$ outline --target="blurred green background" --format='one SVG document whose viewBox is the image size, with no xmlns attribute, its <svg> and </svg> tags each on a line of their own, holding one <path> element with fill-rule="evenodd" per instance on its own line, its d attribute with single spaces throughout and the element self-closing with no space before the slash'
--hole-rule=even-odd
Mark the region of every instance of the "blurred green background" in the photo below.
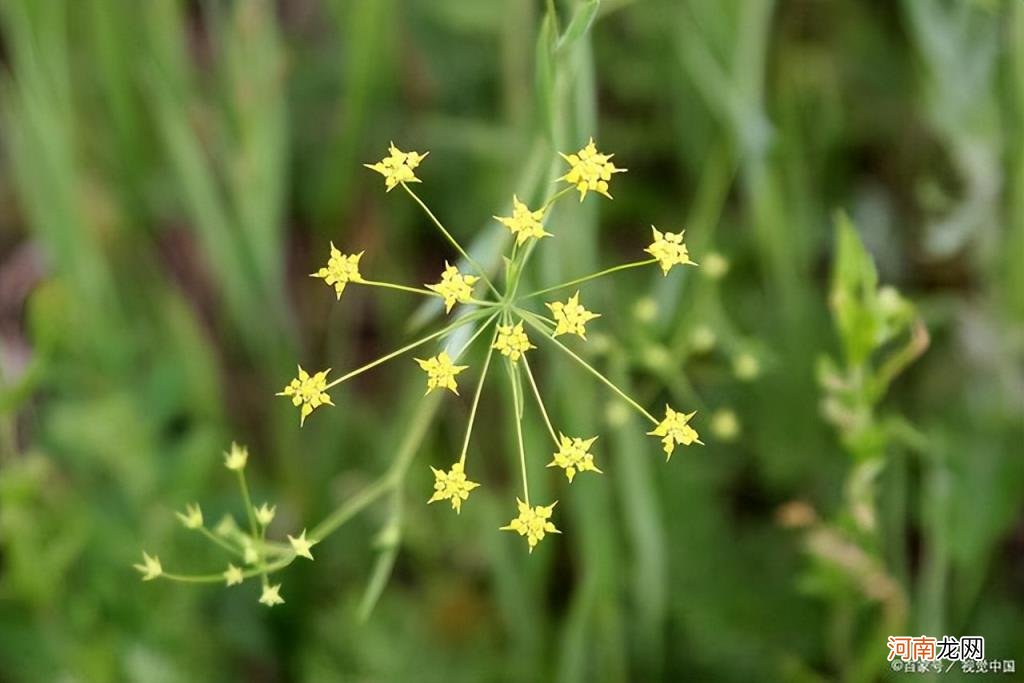
<svg viewBox="0 0 1024 683">
<path fill-rule="evenodd" d="M 554 0 L 208 0 L 0 0 L 0 681 L 869 681 L 890 678 L 885 635 L 984 635 L 990 660 L 1024 658 L 1024 2 L 968 0 Z M 340 387 L 300 432 L 295 409 L 273 395 L 293 376 L 295 363 L 344 371 L 395 347 L 438 316 L 400 293 L 351 288 L 340 301 L 308 274 L 326 260 L 328 240 L 364 255 L 364 274 L 410 284 L 432 282 L 451 252 L 411 202 L 360 165 L 381 158 L 389 142 L 430 153 L 417 190 L 479 258 L 497 268 L 501 216 L 513 192 L 538 204 L 563 166 L 554 153 L 579 149 L 591 134 L 630 173 L 614 178 L 614 199 L 559 204 L 529 277 L 543 286 L 638 257 L 653 225 L 685 233 L 698 268 L 664 278 L 653 267 L 594 284 L 584 297 L 603 317 L 593 325 L 587 357 L 657 413 L 664 402 L 693 410 L 706 447 L 683 449 L 667 464 L 645 427 L 579 369 L 541 348 L 534 363 L 550 408 L 568 429 L 601 435 L 596 457 L 605 474 L 581 476 L 571 488 L 551 469 L 544 427 L 535 414 L 525 422 L 533 484 L 544 499 L 561 499 L 555 520 L 563 531 L 528 556 L 522 539 L 496 530 L 513 514 L 517 480 L 514 439 L 502 392 L 485 393 L 470 459 L 483 484 L 457 517 L 442 505 L 428 506 L 432 465 L 445 467 L 459 450 L 468 394 L 424 403 L 422 373 L 406 358 Z M 405 442 L 417 446 L 402 492 L 369 508 L 280 576 L 287 604 L 268 611 L 254 589 L 141 583 L 131 567 L 142 548 L 159 554 L 167 570 L 209 572 L 224 559 L 180 527 L 172 512 L 198 500 L 210 520 L 242 510 L 220 454 L 233 438 L 249 445 L 254 499 L 277 502 L 280 533 L 312 525 L 385 471 Z"/>
</svg>

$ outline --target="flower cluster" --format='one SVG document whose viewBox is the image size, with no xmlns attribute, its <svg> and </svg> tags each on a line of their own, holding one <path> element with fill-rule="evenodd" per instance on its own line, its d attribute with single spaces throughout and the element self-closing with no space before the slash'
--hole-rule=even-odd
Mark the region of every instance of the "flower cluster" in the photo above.
<svg viewBox="0 0 1024 683">
<path fill-rule="evenodd" d="M 644 250 L 655 258 L 658 262 L 666 276 L 674 265 L 696 265 L 689 257 L 688 250 L 683 241 L 684 231 L 677 233 L 661 232 L 655 227 L 651 225 L 653 233 L 653 243 Z"/>
<path fill-rule="evenodd" d="M 515 237 L 517 246 L 521 246 L 531 238 L 538 239 L 552 235 L 544 230 L 543 222 L 545 210 L 532 211 L 514 195 L 513 200 L 513 215 L 509 217 L 494 217 L 501 223 L 506 226 Z"/>
<path fill-rule="evenodd" d="M 547 506 L 532 506 L 527 502 L 517 499 L 518 511 L 517 517 L 513 518 L 508 525 L 500 528 L 500 530 L 514 531 L 527 539 L 530 554 L 537 544 L 549 533 L 561 533 L 550 520 L 557 501 Z"/>
<path fill-rule="evenodd" d="M 666 405 L 664 419 L 658 423 L 654 430 L 647 434 L 661 437 L 664 450 L 666 454 L 666 460 L 670 459 L 677 445 L 689 446 L 694 443 L 702 443 L 699 439 L 698 433 L 688 424 L 696 412 L 686 413 L 678 412 Z"/>
<path fill-rule="evenodd" d="M 522 399 L 524 373 L 543 413 L 555 447 L 550 466 L 562 468 L 570 484 L 580 472 L 601 473 L 590 450 L 597 438 L 566 437 L 555 433 L 525 355 L 535 349 L 526 327 L 580 364 L 616 392 L 653 424 L 651 434 L 660 437 L 669 456 L 677 445 L 701 443 L 690 421 L 694 413 L 675 412 L 669 407 L 665 419 L 659 421 L 556 337 L 571 335 L 586 341 L 586 326 L 601 316 L 582 305 L 578 288 L 567 300 L 544 302 L 552 319 L 529 307 L 530 299 L 592 280 L 618 270 L 657 264 L 665 276 L 677 265 L 696 265 L 690 258 L 682 234 L 653 230 L 653 240 L 644 250 L 651 258 L 632 262 L 522 296 L 517 295 L 520 277 L 536 243 L 545 238 L 558 238 L 544 226 L 554 203 L 568 192 L 577 191 L 582 202 L 591 191 L 610 198 L 609 186 L 614 175 L 626 171 L 612 164 L 612 155 L 600 152 L 592 138 L 580 151 L 561 155 L 569 167 L 559 180 L 567 184 L 535 209 L 513 195 L 511 216 L 494 218 L 511 232 L 514 248 L 508 262 L 504 294 L 491 281 L 486 270 L 477 264 L 408 184 L 419 181 L 413 172 L 427 154 L 401 151 L 392 144 L 387 157 L 367 166 L 383 175 L 387 191 L 401 185 L 462 257 L 462 264 L 454 265 L 446 261 L 439 281 L 422 288 L 363 279 L 356 268 L 361 251 L 348 258 L 332 247 L 329 263 L 316 274 L 330 284 L 349 282 L 385 287 L 441 298 L 447 315 L 459 304 L 467 310 L 451 325 L 328 384 L 320 373 L 311 377 L 303 372 L 281 392 L 301 408 L 300 423 L 317 406 L 330 404 L 324 392 L 340 382 L 394 356 L 431 341 L 449 336 L 458 326 L 477 323 L 473 340 L 493 325 L 493 333 L 471 409 L 470 420 L 460 459 L 447 470 L 433 468 L 435 490 L 428 502 L 448 500 L 457 513 L 479 483 L 468 480 L 465 465 L 472 424 L 493 351 L 497 351 L 507 364 L 517 402 Z M 524 491 L 517 517 L 505 528 L 526 536 L 531 550 L 548 533 L 557 532 L 550 519 L 553 507 L 530 504 L 525 453 L 520 440 Z M 457 351 L 447 347 L 428 359 L 415 359 L 427 376 L 427 393 L 438 387 L 458 393 L 456 377 L 470 366 L 456 364 L 468 345 Z M 486 292 L 475 293 L 484 284 L 496 298 L 486 299 Z M 521 411 L 517 410 L 517 434 L 521 436 Z M 459 266 L 473 269 L 474 274 L 463 273 Z M 352 264 L 350 270 L 342 270 L 342 264 Z"/>
<path fill-rule="evenodd" d="M 378 162 L 371 164 L 363 164 L 368 168 L 377 172 L 384 176 L 387 190 L 389 192 L 400 184 L 421 182 L 415 175 L 414 171 L 429 153 L 403 152 L 397 148 L 391 143 L 389 149 L 389 155 Z"/>
<path fill-rule="evenodd" d="M 295 407 L 301 407 L 300 416 L 300 425 L 304 423 L 305 419 L 318 407 L 322 405 L 333 405 L 330 397 L 326 392 L 328 385 L 326 379 L 331 369 L 318 372 L 311 375 L 299 365 L 298 370 L 298 376 L 276 395 L 290 397 Z"/>
<path fill-rule="evenodd" d="M 567 478 L 570 483 L 578 472 L 590 471 L 598 473 L 603 472 L 594 465 L 594 456 L 589 452 L 592 445 L 599 437 L 594 437 L 587 439 L 576 437 L 569 438 L 564 435 L 559 435 L 558 450 L 554 453 L 552 462 L 547 467 L 559 467 L 564 470 Z"/>
<path fill-rule="evenodd" d="M 480 278 L 470 275 L 463 275 L 456 267 L 451 265 L 446 261 L 444 270 L 441 277 L 441 282 L 425 286 L 435 292 L 444 299 L 446 313 L 450 313 L 451 309 L 458 303 L 469 303 L 472 298 L 473 287 Z"/>
<path fill-rule="evenodd" d="M 420 366 L 428 374 L 427 393 L 436 388 L 448 389 L 454 393 L 458 394 L 455 376 L 469 366 L 458 366 L 453 363 L 447 351 L 443 351 L 427 360 L 415 359 Z"/>
<path fill-rule="evenodd" d="M 613 174 L 625 172 L 626 169 L 616 168 L 610 160 L 615 155 L 599 153 L 597 150 L 592 137 L 586 146 L 574 154 L 560 154 L 570 166 L 569 171 L 560 178 L 576 188 L 580 194 L 581 203 L 589 191 L 597 192 L 611 199 L 609 192 L 609 183 Z"/>
<path fill-rule="evenodd" d="M 365 165 L 383 176 L 387 192 L 401 186 L 459 255 L 455 264 L 445 261 L 438 281 L 418 286 L 372 280 L 360 271 L 361 250 L 345 254 L 331 243 L 327 263 L 311 275 L 324 281 L 339 300 L 348 285 L 389 289 L 436 300 L 451 319 L 445 326 L 329 381 L 330 369 L 310 373 L 299 366 L 297 375 L 278 393 L 299 409 L 300 427 L 320 406 L 334 406 L 329 392 L 339 384 L 432 342 L 443 344 L 433 356 L 414 359 L 426 376 L 426 393 L 439 389 L 458 395 L 457 379 L 476 364 L 459 362 L 478 338 L 489 337 L 469 408 L 468 420 L 459 457 L 446 469 L 432 468 L 435 489 L 426 502 L 448 501 L 457 514 L 480 484 L 469 478 L 467 461 L 476 417 L 492 361 L 504 363 L 513 401 L 512 421 L 518 447 L 522 492 L 516 499 L 516 516 L 500 530 L 512 531 L 525 539 L 530 553 L 547 535 L 560 533 L 553 518 L 555 503 L 545 505 L 530 501 L 529 467 L 522 425 L 527 384 L 540 412 L 553 445 L 549 467 L 561 469 L 571 486 L 580 473 L 603 474 L 591 452 L 598 438 L 570 436 L 556 430 L 529 362 L 540 340 L 592 376 L 652 425 L 649 434 L 660 439 L 667 457 L 678 447 L 702 443 L 692 423 L 694 414 L 668 408 L 660 421 L 561 339 L 587 341 L 587 326 L 602 317 L 583 306 L 579 286 L 622 270 L 658 265 L 665 276 L 677 265 L 692 265 L 682 234 L 653 230 L 653 240 L 644 250 L 648 256 L 525 294 L 519 293 L 529 259 L 540 241 L 556 243 L 559 231 L 549 232 L 545 224 L 558 200 L 576 191 L 582 201 L 592 192 L 610 199 L 610 181 L 621 172 L 592 140 L 576 153 L 561 155 L 568 165 L 561 187 L 534 209 L 513 195 L 512 216 L 496 218 L 511 233 L 511 254 L 505 258 L 504 282 L 494 283 L 488 270 L 476 262 L 410 186 L 421 181 L 415 174 L 428 153 L 404 152 L 392 144 L 385 159 Z M 234 443 L 224 457 L 224 467 L 236 474 L 249 527 L 243 531 L 229 515 L 210 529 L 198 504 L 190 503 L 177 516 L 186 529 L 196 532 L 229 553 L 232 561 L 212 574 L 187 575 L 165 572 L 158 557 L 143 553 L 143 563 L 135 565 L 144 580 L 162 579 L 234 586 L 258 577 L 261 588 L 259 602 L 270 607 L 284 602 L 280 583 L 271 583 L 269 577 L 298 558 L 313 559 L 312 547 L 358 512 L 388 492 L 398 494 L 411 455 L 399 457 L 377 483 L 337 509 L 310 531 L 286 536 L 288 542 L 268 540 L 267 531 L 276 516 L 276 505 L 253 506 L 245 476 L 249 453 Z M 537 300 L 561 290 L 576 291 L 566 299 Z"/>
<path fill-rule="evenodd" d="M 523 322 L 519 321 L 515 324 L 497 325 L 497 335 L 492 348 L 513 362 L 517 361 L 529 350 L 536 348 L 530 342 L 523 328 Z"/>
<path fill-rule="evenodd" d="M 309 276 L 322 279 L 329 285 L 334 287 L 337 299 L 340 299 L 346 285 L 350 282 L 361 282 L 362 278 L 359 271 L 359 261 L 364 252 L 348 255 L 344 254 L 337 249 L 332 242 L 330 246 L 330 256 L 327 264 Z"/>
<path fill-rule="evenodd" d="M 553 335 L 558 336 L 564 334 L 574 334 L 585 340 L 585 324 L 601 315 L 588 311 L 579 301 L 579 290 L 565 302 L 553 302 L 544 304 L 550 309 L 556 324 Z"/>
<path fill-rule="evenodd" d="M 464 462 L 455 462 L 448 471 L 441 470 L 431 467 L 435 476 L 434 495 L 426 502 L 431 503 L 443 500 L 449 500 L 453 508 L 457 513 L 461 512 L 461 505 L 463 501 L 467 500 L 471 491 L 480 485 L 475 482 L 469 481 L 464 472 Z"/>
<path fill-rule="evenodd" d="M 319 540 L 318 536 L 309 538 L 305 529 L 297 536 L 287 535 L 288 544 L 267 540 L 267 530 L 276 515 L 276 507 L 265 502 L 258 507 L 253 505 L 245 475 L 249 454 L 245 447 L 232 442 L 230 449 L 224 453 L 224 466 L 235 473 L 249 524 L 249 530 L 244 532 L 230 515 L 226 516 L 213 528 L 206 526 L 199 503 L 186 504 L 184 512 L 175 513 L 184 528 L 196 532 L 237 560 L 242 566 L 229 562 L 222 571 L 202 575 L 172 573 L 164 571 L 159 557 L 143 552 L 143 563 L 133 565 L 145 581 L 161 578 L 166 580 L 194 583 L 221 583 L 229 587 L 239 585 L 251 578 L 258 578 L 261 586 L 259 603 L 269 606 L 285 603 L 280 593 L 281 584 L 271 584 L 268 576 L 288 565 L 298 557 L 313 560 L 311 549 Z"/>
</svg>

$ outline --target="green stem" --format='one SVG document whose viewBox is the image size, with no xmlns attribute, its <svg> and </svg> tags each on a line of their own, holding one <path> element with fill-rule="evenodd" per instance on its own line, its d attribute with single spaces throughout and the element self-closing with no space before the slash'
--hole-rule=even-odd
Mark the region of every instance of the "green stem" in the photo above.
<svg viewBox="0 0 1024 683">
<path fill-rule="evenodd" d="M 486 311 L 467 314 L 446 327 L 409 344 L 348 373 L 329 383 L 324 387 L 325 391 L 337 385 L 409 351 L 446 334 L 484 315 Z"/>
<path fill-rule="evenodd" d="M 470 439 L 473 428 L 482 391 L 488 372 L 490 363 L 493 353 L 493 345 L 497 335 L 497 330 L 495 329 L 485 360 L 479 381 L 474 396 L 469 417 L 459 462 L 464 465 L 467 456 Z"/>
<path fill-rule="evenodd" d="M 557 326 L 556 321 L 541 314 L 529 311 L 534 317 L 545 322 L 553 328 Z M 525 311 L 526 309 L 522 309 Z"/>
<path fill-rule="evenodd" d="M 232 553 L 240 556 L 244 555 L 243 551 L 233 545 L 215 534 L 203 525 L 197 529 L 213 543 Z"/>
<path fill-rule="evenodd" d="M 244 473 L 244 469 L 238 469 L 236 472 L 246 510 L 247 517 L 249 521 L 251 534 L 253 540 L 257 540 L 257 524 L 251 499 Z"/>
<path fill-rule="evenodd" d="M 434 414 L 433 406 L 436 406 L 437 396 L 427 398 L 434 403 L 428 403 L 419 410 L 408 427 L 405 439 L 400 445 L 398 455 L 387 471 L 372 483 L 353 497 L 340 505 L 332 512 L 309 533 L 310 538 L 318 542 L 332 533 L 387 492 L 394 489 L 401 481 L 410 464 L 425 431 Z"/>
<path fill-rule="evenodd" d="M 656 259 L 651 258 L 645 260 L 632 262 L 613 267 L 579 278 L 562 283 L 557 285 L 533 292 L 523 297 L 523 299 L 527 299 L 561 289 L 599 278 L 612 273 L 627 269 L 649 265 L 656 262 Z"/>
<path fill-rule="evenodd" d="M 506 300 L 513 301 L 517 292 L 523 271 L 539 240 L 531 240 L 522 250 L 518 249 L 518 242 L 513 242 L 513 252 L 510 260 L 511 264 L 510 269 L 511 280 L 508 284 Z M 547 199 L 542 206 L 542 221 L 557 200 L 571 191 L 574 187 L 570 186 L 557 192 Z"/>
<path fill-rule="evenodd" d="M 541 209 L 545 215 L 558 199 L 559 199 L 575 189 L 575 186 L 569 185 L 552 195 L 544 204 Z"/>
<path fill-rule="evenodd" d="M 520 402 L 519 389 L 514 375 L 510 373 L 510 379 L 512 387 L 515 417 L 516 432 L 519 454 L 524 494 L 524 500 L 528 506 L 530 503 L 524 441 L 522 431 L 522 415 L 519 408 Z M 516 373 L 519 371 L 513 362 L 511 369 L 512 373 Z"/>
<path fill-rule="evenodd" d="M 353 280 L 353 284 L 359 284 L 379 287 L 419 294 L 424 296 L 437 297 L 442 297 L 439 294 L 428 289 L 408 286 L 380 281 L 368 280 L 363 279 L 361 280 Z"/>
<path fill-rule="evenodd" d="M 473 343 L 491 324 L 500 313 L 501 312 L 496 312 L 481 325 L 477 330 L 455 355 L 453 360 L 457 361 Z"/>
<path fill-rule="evenodd" d="M 341 526 L 392 488 L 393 484 L 391 471 L 388 472 L 337 508 L 309 533 L 310 539 L 318 542 Z"/>
<path fill-rule="evenodd" d="M 159 577 L 173 581 L 189 583 L 220 583 L 225 581 L 223 573 L 216 574 L 192 575 L 170 573 L 164 572 Z M 243 579 L 251 578 L 259 576 L 265 572 L 275 572 L 291 564 L 295 558 L 295 554 L 288 557 L 260 568 L 242 571 L 242 575 Z"/>
<path fill-rule="evenodd" d="M 260 551 L 268 555 L 284 555 L 292 552 L 291 546 L 271 541 L 263 541 L 262 543 L 248 535 L 240 529 L 236 529 L 234 533 L 239 542 L 243 544 L 247 542 L 251 543 L 254 549 Z"/>
<path fill-rule="evenodd" d="M 483 267 L 470 256 L 414 191 L 404 182 L 401 184 L 403 188 L 417 203 L 423 209 L 434 224 L 444 235 L 466 261 L 474 267 L 477 272 L 491 290 L 496 297 L 500 298 L 500 294 L 488 277 Z"/>
<path fill-rule="evenodd" d="M 529 363 L 524 355 L 522 359 L 524 362 L 524 366 L 529 382 L 548 430 L 557 448 L 560 444 L 548 414 L 531 370 Z"/>
<path fill-rule="evenodd" d="M 572 358 L 589 372 L 605 384 L 630 405 L 655 425 L 659 424 L 658 420 L 639 404 L 620 389 L 606 377 L 575 353 L 552 336 L 548 335 L 542 326 L 538 324 L 533 315 L 529 312 L 517 308 L 516 310 L 530 326 L 542 333 L 543 336 Z"/>
<path fill-rule="evenodd" d="M 266 539 L 266 525 L 261 524 L 260 527 L 259 546 L 259 550 L 257 550 L 258 558 L 258 568 L 260 571 L 261 583 L 264 588 L 268 587 L 269 583 L 267 566 L 266 561 L 266 557 L 262 549 Z"/>
<path fill-rule="evenodd" d="M 353 283 L 384 288 L 413 293 L 421 295 L 443 299 L 443 295 L 425 288 L 414 287 L 381 281 L 365 280 L 354 280 Z M 494 302 L 481 300 L 471 297 L 467 303 L 485 307 L 493 307 L 499 305 Z"/>
</svg>

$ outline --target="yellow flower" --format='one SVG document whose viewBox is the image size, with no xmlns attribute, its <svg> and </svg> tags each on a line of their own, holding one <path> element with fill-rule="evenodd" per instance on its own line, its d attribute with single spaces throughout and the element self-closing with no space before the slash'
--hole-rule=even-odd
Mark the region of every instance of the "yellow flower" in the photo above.
<svg viewBox="0 0 1024 683">
<path fill-rule="evenodd" d="M 178 518 L 187 529 L 197 529 L 203 526 L 203 515 L 200 507 L 197 502 L 196 504 L 187 504 L 184 513 L 180 512 L 175 513 Z"/>
<path fill-rule="evenodd" d="M 229 563 L 227 570 L 223 574 L 227 586 L 231 586 L 241 584 L 244 578 L 242 570 L 234 565 Z"/>
<path fill-rule="evenodd" d="M 514 195 L 513 200 L 513 215 L 509 217 L 501 217 L 495 216 L 494 218 L 504 225 L 515 235 L 517 244 L 521 245 L 530 238 L 540 239 L 552 235 L 545 231 L 541 222 L 544 215 L 544 210 L 532 211 Z"/>
<path fill-rule="evenodd" d="M 558 180 L 564 180 L 575 187 L 580 193 L 580 201 L 582 202 L 588 191 L 595 191 L 607 197 L 612 198 L 608 191 L 609 184 L 612 174 L 627 171 L 616 167 L 609 161 L 614 155 L 599 154 L 591 137 L 588 144 L 576 153 L 568 155 L 560 154 L 570 166 L 570 170 Z"/>
<path fill-rule="evenodd" d="M 236 443 L 232 442 L 230 450 L 224 454 L 225 460 L 225 465 L 228 469 L 237 471 L 242 470 L 246 466 L 248 455 L 247 448 Z"/>
<path fill-rule="evenodd" d="M 417 182 L 422 182 L 415 176 L 414 171 L 421 162 L 429 153 L 403 152 L 396 147 L 392 142 L 389 149 L 389 155 L 380 161 L 373 164 L 364 164 L 364 166 L 379 173 L 384 176 L 388 193 L 400 183 Z"/>
<path fill-rule="evenodd" d="M 446 350 L 426 360 L 414 359 L 428 375 L 427 388 L 427 393 L 438 387 L 448 389 L 457 395 L 458 391 L 455 376 L 467 368 L 469 366 L 455 366 Z"/>
<path fill-rule="evenodd" d="M 462 275 L 457 268 L 445 261 L 445 268 L 440 282 L 433 285 L 426 285 L 427 288 L 434 291 L 443 297 L 445 302 L 446 312 L 450 312 L 455 303 L 468 303 L 472 297 L 472 288 L 479 278 L 471 275 Z"/>
<path fill-rule="evenodd" d="M 149 581 L 157 578 L 162 575 L 163 571 L 159 558 L 156 556 L 150 556 L 143 551 L 143 564 L 134 564 L 133 567 L 143 574 L 142 581 Z"/>
<path fill-rule="evenodd" d="M 517 498 L 518 508 L 518 516 L 510 521 L 508 525 L 499 529 L 513 531 L 527 538 L 530 553 L 538 543 L 548 533 L 561 533 L 550 520 L 552 513 L 557 501 L 548 506 L 531 506 L 527 503 Z"/>
<path fill-rule="evenodd" d="M 450 500 L 452 507 L 457 513 L 461 512 L 461 503 L 468 499 L 470 491 L 478 487 L 478 483 L 468 480 L 464 472 L 464 468 L 462 462 L 455 462 L 448 472 L 431 467 L 435 477 L 434 492 L 428 503 L 444 500 Z"/>
<path fill-rule="evenodd" d="M 288 535 L 287 537 L 296 555 L 303 557 L 310 560 L 314 559 L 311 553 L 311 548 L 317 541 L 310 541 L 306 539 L 306 532 L 305 528 L 298 538 Z"/>
<path fill-rule="evenodd" d="M 553 461 L 546 466 L 551 467 L 559 467 L 563 468 L 570 484 L 578 472 L 589 471 L 603 473 L 594 464 L 594 459 L 589 450 L 598 437 L 584 439 L 577 437 L 570 438 L 560 434 L 560 440 L 558 450 L 553 456 Z"/>
<path fill-rule="evenodd" d="M 660 232 L 656 227 L 652 226 L 653 238 L 651 245 L 644 250 L 657 260 L 666 276 L 673 265 L 698 265 L 689 259 L 687 247 L 683 242 L 683 237 L 685 230 L 678 233 Z"/>
<path fill-rule="evenodd" d="M 553 336 L 558 336 L 564 334 L 575 334 L 586 340 L 585 327 L 586 323 L 601 316 L 585 309 L 583 305 L 579 303 L 579 290 L 565 302 L 553 302 L 545 304 L 551 311 L 557 324 Z"/>
<path fill-rule="evenodd" d="M 264 605 L 271 606 L 284 603 L 284 600 L 279 593 L 282 584 L 279 584 L 272 586 L 268 584 L 263 587 L 262 593 L 259 602 Z"/>
<path fill-rule="evenodd" d="M 521 321 L 513 325 L 497 325 L 497 336 L 492 347 L 515 363 L 528 350 L 537 348 L 530 343 Z"/>
<path fill-rule="evenodd" d="M 318 372 L 312 376 L 299 366 L 298 371 L 298 377 L 292 380 L 283 390 L 275 395 L 291 397 L 293 404 L 297 407 L 301 406 L 300 417 L 300 426 L 304 425 L 304 420 L 317 408 L 322 405 L 334 405 L 326 392 L 327 378 L 330 369 Z"/>
<path fill-rule="evenodd" d="M 259 507 L 254 510 L 255 517 L 258 523 L 262 526 L 268 526 L 272 521 L 276 513 L 276 506 L 270 506 L 266 503 L 264 503 Z"/>
<path fill-rule="evenodd" d="M 319 269 L 316 273 L 311 273 L 311 277 L 323 279 L 329 285 L 333 285 L 339 300 L 348 282 L 359 282 L 363 280 L 359 270 L 359 261 L 364 252 L 347 255 L 339 251 L 332 243 L 330 245 L 331 253 L 327 265 Z"/>
<path fill-rule="evenodd" d="M 671 407 L 666 405 L 665 417 L 649 435 L 661 437 L 667 460 L 670 458 L 677 444 L 688 445 L 695 443 L 703 445 L 698 434 L 687 422 L 695 415 L 695 411 L 690 413 L 675 412 Z"/>
</svg>

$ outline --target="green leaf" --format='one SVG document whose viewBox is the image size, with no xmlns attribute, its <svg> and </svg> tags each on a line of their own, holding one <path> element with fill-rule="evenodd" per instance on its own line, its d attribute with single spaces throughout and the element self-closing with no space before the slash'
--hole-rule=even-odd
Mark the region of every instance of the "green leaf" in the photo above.
<svg viewBox="0 0 1024 683">
<path fill-rule="evenodd" d="M 553 27 L 554 18 L 548 13 L 543 20 L 539 31 L 535 50 L 536 56 L 536 86 L 538 107 L 542 117 L 542 126 L 550 140 L 554 140 L 556 111 L 554 52 Z"/>
<path fill-rule="evenodd" d="M 556 50 L 561 52 L 570 48 L 582 37 L 587 33 L 595 19 L 600 7 L 600 0 L 591 0 L 577 9 L 565 31 L 559 39 L 556 46 Z"/>
<path fill-rule="evenodd" d="M 830 301 L 833 309 L 836 327 L 843 345 L 847 361 L 852 365 L 860 365 L 866 361 L 875 347 L 879 322 L 875 314 L 877 307 L 877 273 L 873 260 L 864 247 L 852 223 L 845 213 L 839 213 L 836 218 L 837 232 L 837 241 Z"/>
</svg>

